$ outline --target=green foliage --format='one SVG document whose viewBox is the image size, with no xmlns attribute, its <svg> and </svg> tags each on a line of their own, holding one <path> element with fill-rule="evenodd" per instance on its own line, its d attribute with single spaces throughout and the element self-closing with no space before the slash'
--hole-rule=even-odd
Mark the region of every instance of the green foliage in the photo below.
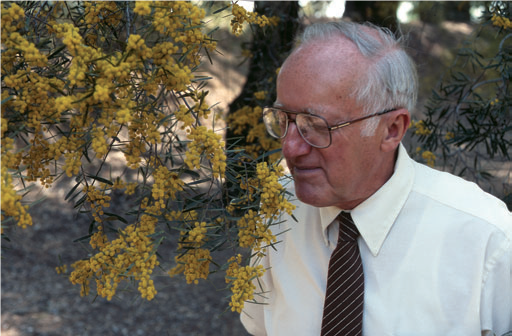
<svg viewBox="0 0 512 336">
<path fill-rule="evenodd" d="M 481 28 L 473 40 L 467 41 L 458 51 L 455 61 L 445 77 L 433 92 L 426 107 L 426 115 L 423 121 L 413 123 L 415 134 L 422 149 L 436 154 L 443 159 L 439 164 L 459 175 L 478 182 L 486 189 L 505 197 L 510 193 L 510 182 L 506 180 L 497 183 L 489 169 L 493 163 L 496 167 L 494 175 L 507 170 L 506 164 L 510 159 L 511 154 L 510 147 L 512 139 L 512 96 L 510 88 L 510 80 L 512 76 L 512 36 L 510 22 L 510 2 L 494 4 L 484 16 Z M 482 39 L 488 42 L 491 38 L 496 41 L 486 53 L 480 50 Z"/>
</svg>

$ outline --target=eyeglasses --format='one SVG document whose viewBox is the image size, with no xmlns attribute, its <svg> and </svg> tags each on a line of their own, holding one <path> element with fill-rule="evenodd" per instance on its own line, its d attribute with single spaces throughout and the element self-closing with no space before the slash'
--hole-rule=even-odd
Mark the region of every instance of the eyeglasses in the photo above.
<svg viewBox="0 0 512 336">
<path fill-rule="evenodd" d="M 263 110 L 263 121 L 269 134 L 274 138 L 281 139 L 286 136 L 289 126 L 289 122 L 295 122 L 300 135 L 310 146 L 317 148 L 326 148 L 330 146 L 332 141 L 331 131 L 345 127 L 357 122 L 373 117 L 382 115 L 397 110 L 395 108 L 372 114 L 359 118 L 341 123 L 330 127 L 327 120 L 321 116 L 310 113 L 289 111 L 273 107 L 265 107 Z M 295 115 L 295 120 L 291 119 L 289 115 Z"/>
</svg>

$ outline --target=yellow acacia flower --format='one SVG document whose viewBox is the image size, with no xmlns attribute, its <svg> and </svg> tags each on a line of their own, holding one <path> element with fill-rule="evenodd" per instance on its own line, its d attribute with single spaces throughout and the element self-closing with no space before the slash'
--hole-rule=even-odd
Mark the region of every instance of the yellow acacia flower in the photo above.
<svg viewBox="0 0 512 336">
<path fill-rule="evenodd" d="M 175 257 L 175 259 L 177 266 L 168 272 L 170 276 L 172 276 L 183 273 L 185 277 L 188 284 L 198 284 L 198 279 L 207 279 L 209 273 L 210 259 L 211 261 L 210 251 L 206 249 L 188 249 L 185 254 L 181 255 Z"/>
<path fill-rule="evenodd" d="M 446 131 L 445 137 L 444 135 L 445 140 L 450 140 L 454 138 L 455 136 L 455 134 L 453 132 L 449 131 L 447 133 Z"/>
<path fill-rule="evenodd" d="M 206 222 L 196 222 L 194 228 L 188 232 L 188 236 L 187 240 L 193 243 L 198 243 L 202 242 L 205 237 L 207 231 Z"/>
<path fill-rule="evenodd" d="M 422 158 L 427 161 L 426 162 L 428 166 L 434 167 L 435 163 L 436 156 L 430 151 L 424 151 L 422 154 Z"/>
<path fill-rule="evenodd" d="M 280 148 L 280 142 L 269 136 L 262 122 L 260 121 L 262 110 L 260 106 L 253 107 L 246 105 L 232 113 L 229 114 L 226 121 L 230 126 L 234 134 L 242 134 L 247 133 L 246 140 L 248 144 L 244 148 L 248 153 L 254 157 L 258 157 L 262 151 L 269 151 Z M 277 153 L 270 156 L 271 161 L 274 162 L 281 156 Z"/>
<path fill-rule="evenodd" d="M 1 126 L 1 138 L 4 138 L 4 134 L 7 132 L 8 128 L 9 120 L 3 117 L 1 117 L 0 128 Z"/>
<path fill-rule="evenodd" d="M 262 27 L 269 25 L 276 25 L 280 20 L 276 17 L 269 19 L 264 15 L 260 15 L 253 12 L 249 12 L 239 5 L 233 2 L 232 7 L 232 13 L 233 17 L 231 21 L 231 26 L 233 34 L 237 36 L 241 35 L 243 31 L 243 26 L 244 22 L 260 25 L 258 26 Z"/>
<path fill-rule="evenodd" d="M 415 134 L 420 135 L 430 135 L 432 132 L 432 130 L 428 129 L 423 120 L 416 121 L 418 122 L 411 121 L 411 126 L 415 128 Z"/>
<path fill-rule="evenodd" d="M 92 125 L 93 129 L 91 135 L 92 141 L 91 146 L 95 153 L 96 153 L 96 157 L 101 159 L 102 158 L 106 155 L 108 151 L 108 147 L 107 143 L 105 139 L 105 132 L 100 128 L 95 125 Z"/>
<path fill-rule="evenodd" d="M 173 276 L 184 273 L 187 283 L 191 284 L 192 283 L 197 284 L 199 279 L 206 279 L 209 274 L 209 269 L 211 257 L 209 250 L 202 248 L 203 243 L 206 241 L 208 226 L 206 222 L 195 221 L 192 227 L 187 231 L 181 231 L 180 242 L 178 246 L 178 250 L 181 254 L 175 257 L 176 266 L 167 273 L 171 276 Z M 197 215 L 193 210 L 192 212 L 182 213 L 174 212 L 167 217 L 168 219 L 177 218 L 175 219 L 181 218 L 182 220 L 186 218 L 194 219 Z"/>
<path fill-rule="evenodd" d="M 512 24 L 510 20 L 504 16 L 493 14 L 491 20 L 494 26 L 500 27 L 506 29 L 510 29 L 512 28 Z"/>
<path fill-rule="evenodd" d="M 140 15 L 149 15 L 151 12 L 150 2 L 148 1 L 136 1 L 135 4 L 134 12 Z"/>
<path fill-rule="evenodd" d="M 90 206 L 92 211 L 92 214 L 96 222 L 101 223 L 102 221 L 101 217 L 104 213 L 103 209 L 110 207 L 111 196 L 107 195 L 105 189 L 101 190 L 91 185 L 88 186 L 84 186 L 83 191 Z"/>
<path fill-rule="evenodd" d="M 152 53 L 150 48 L 147 47 L 143 38 L 139 35 L 135 34 L 131 34 L 128 39 L 127 47 L 127 51 L 131 51 L 135 53 L 143 59 L 145 59 L 150 58 Z"/>
<path fill-rule="evenodd" d="M 189 143 L 185 163 L 191 169 L 200 169 L 201 156 L 204 155 L 210 162 L 212 166 L 212 173 L 215 178 L 223 177 L 226 167 L 226 156 L 224 150 L 224 143 L 221 139 L 221 136 L 213 131 L 208 129 L 204 126 L 200 126 L 192 129 L 188 137 L 193 141 Z"/>
<path fill-rule="evenodd" d="M 254 94 L 253 94 L 256 99 L 261 100 L 265 99 L 266 95 L 267 95 L 267 91 L 256 91 L 258 92 L 254 92 Z"/>
<path fill-rule="evenodd" d="M 253 248 L 257 253 L 264 247 L 270 245 L 276 242 L 276 238 L 268 226 L 264 222 L 263 218 L 255 211 L 249 210 L 241 219 L 237 221 L 239 241 L 239 245 L 242 247 Z"/>
<path fill-rule="evenodd" d="M 126 108 L 125 108 L 118 110 L 116 113 L 116 120 L 120 123 L 127 123 L 131 121 L 132 120 L 132 116 L 130 110 Z"/>
<path fill-rule="evenodd" d="M 133 195 L 135 192 L 136 187 L 137 189 L 138 183 L 134 182 L 130 183 L 129 182 L 126 186 L 125 194 L 128 195 Z"/>
<path fill-rule="evenodd" d="M 113 26 L 117 25 L 120 21 L 122 17 L 121 13 L 117 7 L 116 1 L 88 1 L 84 2 L 85 12 L 85 16 L 84 18 L 88 28 L 90 29 L 102 21 Z"/>
<path fill-rule="evenodd" d="M 252 280 L 263 275 L 265 271 L 262 265 L 259 265 L 255 267 L 251 266 L 240 266 L 241 262 L 241 256 L 239 253 L 237 256 L 233 257 L 228 261 L 229 265 L 225 278 L 227 283 L 230 284 L 230 288 L 232 292 L 230 306 L 232 311 L 235 312 L 241 313 L 245 302 L 254 299 L 254 292 L 256 288 Z"/>
<path fill-rule="evenodd" d="M 1 171 L 1 199 L 2 221 L 10 217 L 14 219 L 18 226 L 25 228 L 28 226 L 32 225 L 32 218 L 28 212 L 28 206 L 22 204 L 21 202 L 22 196 L 18 194 L 14 188 L 11 174 L 9 173 L 8 164 L 9 156 L 5 154 L 13 147 L 13 140 L 9 138 L 3 138 L 2 140 Z"/>
<path fill-rule="evenodd" d="M 168 198 L 175 199 L 177 193 L 183 190 L 184 181 L 179 178 L 177 173 L 169 171 L 167 167 L 163 166 L 160 166 L 154 171 L 153 176 L 155 181 L 152 187 L 152 197 L 154 198 L 155 202 L 159 204 L 162 209 L 165 208 L 165 202 Z"/>
<path fill-rule="evenodd" d="M 58 275 L 59 274 L 63 274 L 67 273 L 67 265 L 63 265 L 61 266 L 57 266 L 55 269 Z"/>
</svg>

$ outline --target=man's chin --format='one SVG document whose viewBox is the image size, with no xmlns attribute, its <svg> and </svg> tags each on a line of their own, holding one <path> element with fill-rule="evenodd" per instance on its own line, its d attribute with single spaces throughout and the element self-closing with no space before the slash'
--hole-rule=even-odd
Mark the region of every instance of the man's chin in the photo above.
<svg viewBox="0 0 512 336">
<path fill-rule="evenodd" d="M 314 206 L 318 207 L 322 207 L 327 206 L 329 202 L 325 198 L 325 194 L 316 189 L 309 186 L 302 186 L 295 183 L 295 196 L 302 202 Z"/>
</svg>

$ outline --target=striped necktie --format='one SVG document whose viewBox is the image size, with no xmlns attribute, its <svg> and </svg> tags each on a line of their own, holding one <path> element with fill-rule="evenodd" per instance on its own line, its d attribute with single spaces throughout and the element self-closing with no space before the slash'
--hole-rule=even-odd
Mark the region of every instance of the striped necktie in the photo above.
<svg viewBox="0 0 512 336">
<path fill-rule="evenodd" d="M 331 256 L 329 264 L 327 284 L 322 324 L 321 335 L 325 336 L 344 335 L 342 336 L 357 335 L 362 335 L 362 325 L 364 290 L 364 282 L 363 269 L 357 239 L 359 233 L 349 213 L 342 212 L 338 217 L 340 224 L 340 231 L 337 245 Z"/>
</svg>

